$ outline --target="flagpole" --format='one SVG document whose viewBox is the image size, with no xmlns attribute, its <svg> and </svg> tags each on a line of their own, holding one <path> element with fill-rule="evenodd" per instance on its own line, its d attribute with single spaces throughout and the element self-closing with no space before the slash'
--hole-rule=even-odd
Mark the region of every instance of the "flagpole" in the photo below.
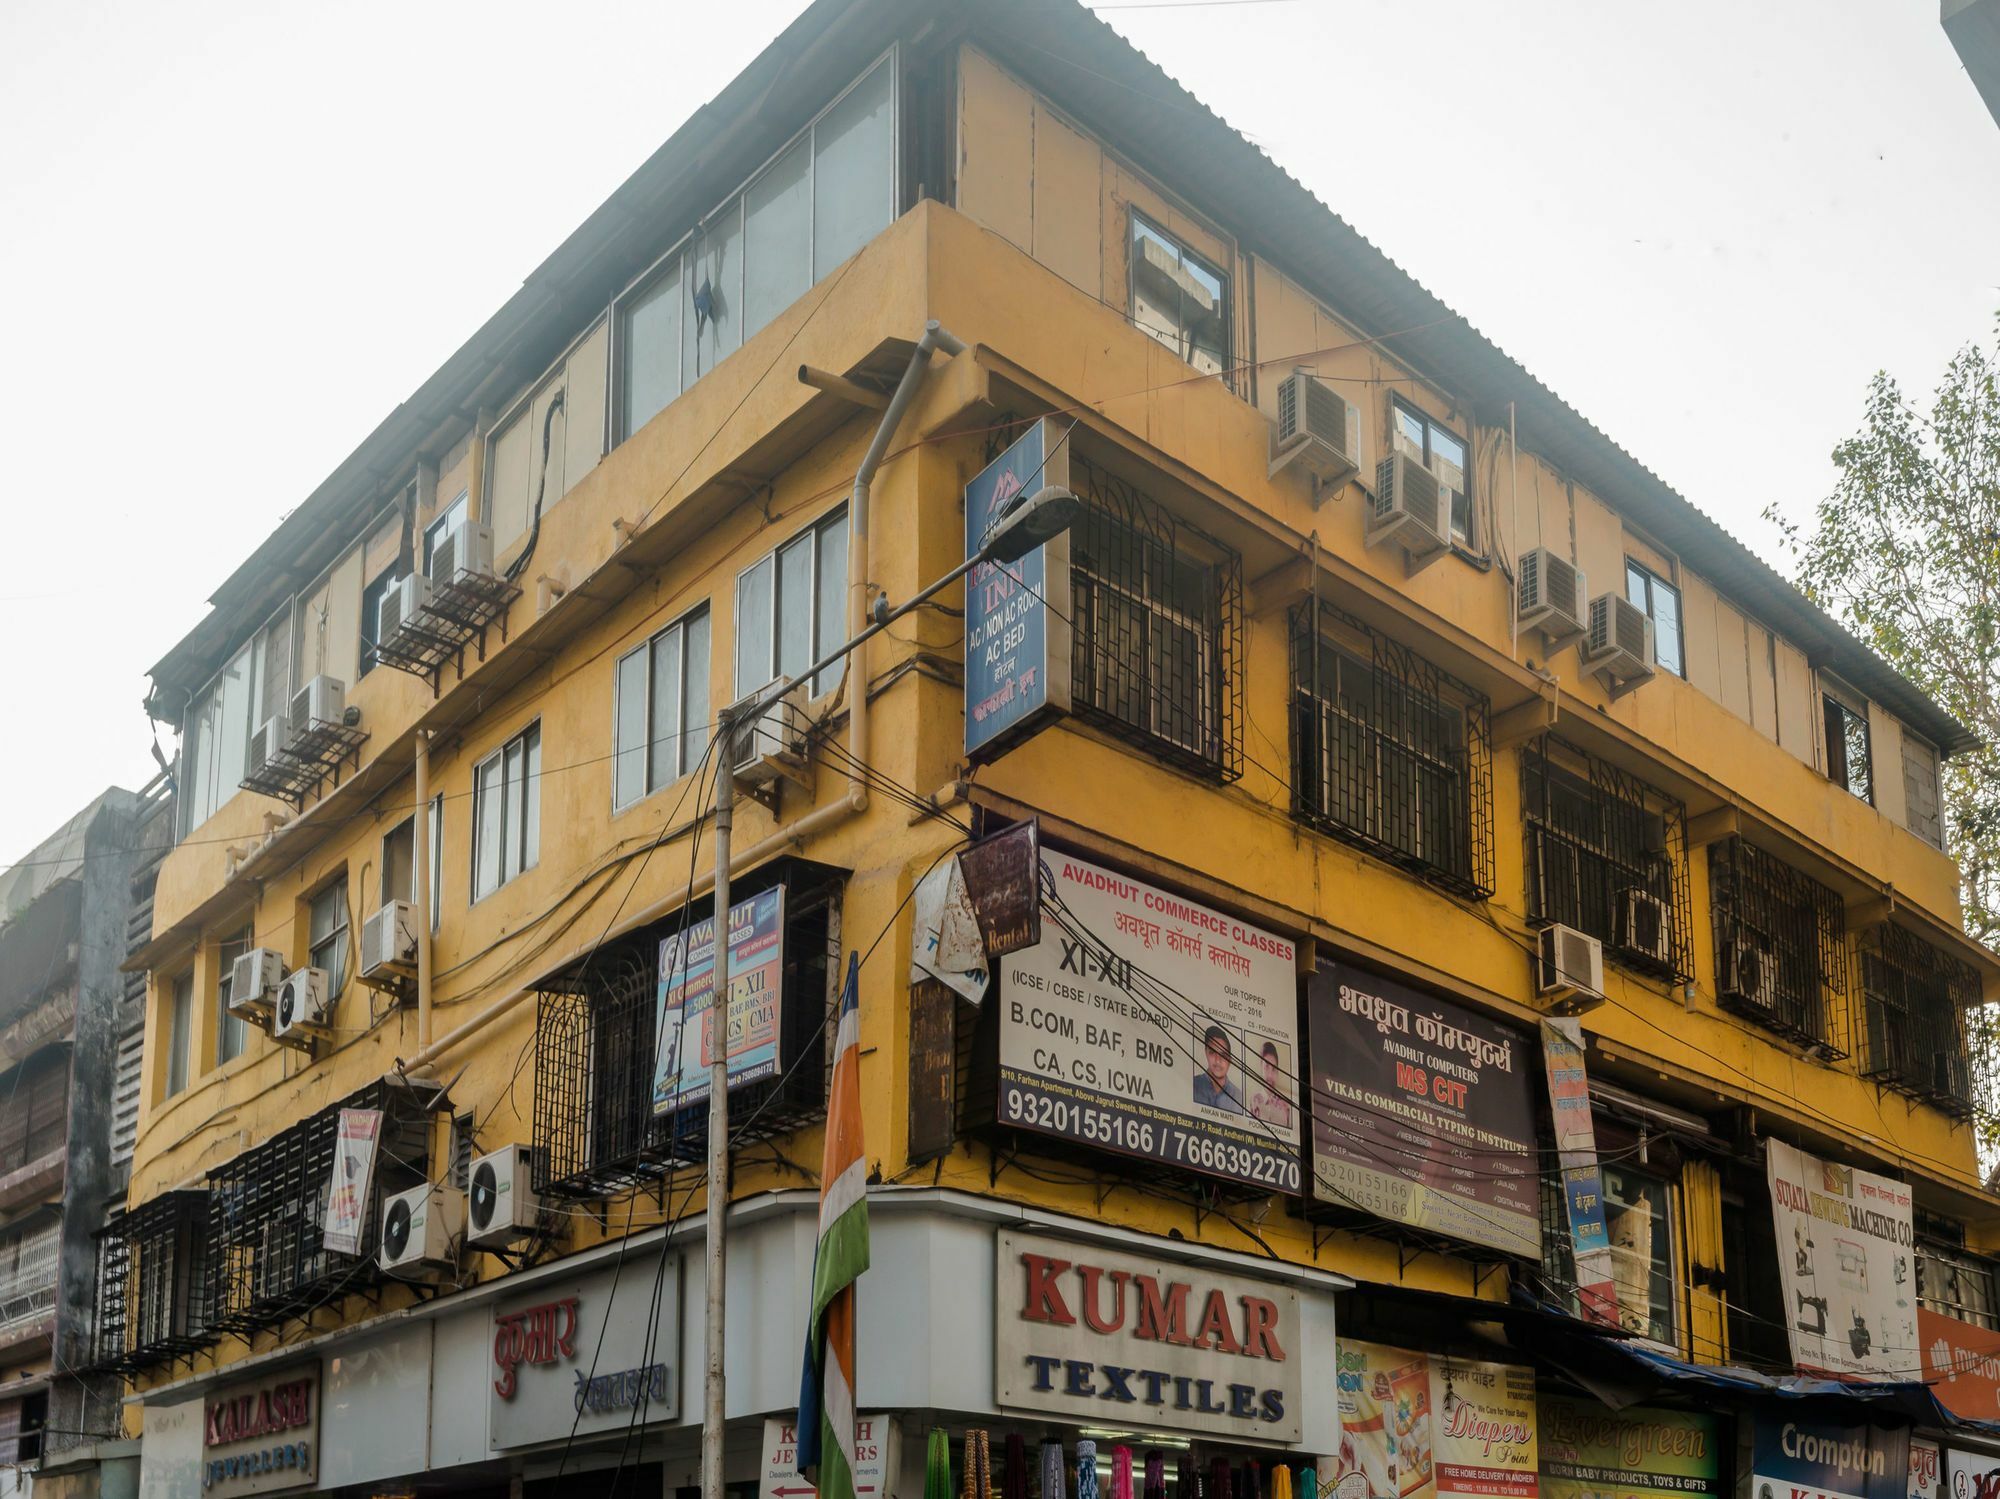
<svg viewBox="0 0 2000 1499">
<path fill-rule="evenodd" d="M 705 1233 L 705 1368 L 700 1483 L 702 1499 L 724 1499 L 725 1353 L 724 1326 L 726 1259 L 726 1216 L 729 1202 L 728 1049 L 731 973 L 729 935 L 732 821 L 735 790 L 736 718 L 731 708 L 719 713 L 717 729 L 720 760 L 715 779 L 716 793 L 714 821 L 715 873 L 713 885 L 714 957 L 710 1007 L 716 1041 L 710 1068 Z"/>
</svg>

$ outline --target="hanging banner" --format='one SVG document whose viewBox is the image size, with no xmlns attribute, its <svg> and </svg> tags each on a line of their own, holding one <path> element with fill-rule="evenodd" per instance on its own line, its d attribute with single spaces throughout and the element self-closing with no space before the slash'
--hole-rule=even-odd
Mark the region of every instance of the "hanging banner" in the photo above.
<svg viewBox="0 0 2000 1499">
<path fill-rule="evenodd" d="M 997 958 L 1034 945 L 1041 940 L 1039 823 L 1031 818 L 973 844 L 957 856 L 988 958 Z"/>
<path fill-rule="evenodd" d="M 1633 1407 L 1614 1412 L 1594 1403 L 1544 1395 L 1538 1400 L 1540 1469 L 1543 1499 L 1720 1499 L 1721 1471 L 1716 1418 L 1704 1413 Z"/>
<path fill-rule="evenodd" d="M 965 593 L 965 749 L 968 757 L 986 756 L 1022 739 L 1071 708 L 1071 655 L 1069 539 L 1065 532 L 1018 561 L 1006 564 L 980 563 L 967 575 Z M 975 556 L 1008 502 L 1051 486 L 1067 488 L 1071 482 L 1066 428 L 1042 417 L 965 487 L 966 557 Z"/>
<path fill-rule="evenodd" d="M 343 1108 L 338 1116 L 332 1173 L 323 1223 L 323 1247 L 327 1252 L 353 1256 L 363 1254 L 363 1240 L 383 1115 L 381 1110 Z"/>
<path fill-rule="evenodd" d="M 928 978 L 937 980 L 975 1006 L 984 999 L 990 966 L 983 937 L 958 859 L 953 856 L 921 878 L 913 895 L 914 916 L 910 981 L 913 985 Z"/>
<path fill-rule="evenodd" d="M 1363 970 L 1343 965 L 1321 967 L 1308 983 L 1313 1115 L 1313 1191 L 1318 1200 L 1527 1257 L 1540 1258 L 1539 1176 L 1529 1057 L 1523 1035 L 1472 1011 Z"/>
<path fill-rule="evenodd" d="M 1754 1423 L 1752 1499 L 1907 1499 L 1909 1472 L 1908 1428 L 1851 1426 L 1759 1416 Z"/>
<path fill-rule="evenodd" d="M 1931 1311 L 1920 1305 L 1917 1314 L 1924 1380 L 1941 1403 L 1962 1419 L 2000 1422 L 2000 1332 Z"/>
<path fill-rule="evenodd" d="M 1291 940 L 1064 852 L 1048 851 L 1044 866 L 1061 917 L 1047 916 L 1042 941 L 1005 961 L 1000 991 L 999 1122 L 1191 1170 L 1295 1194 L 1300 1184 L 1296 956 Z"/>
<path fill-rule="evenodd" d="M 1538 1428 L 1533 1370 L 1524 1367 L 1451 1359 L 1380 1345 L 1342 1340 L 1336 1344 L 1336 1396 L 1341 1425 L 1341 1445 L 1331 1476 L 1322 1475 L 1322 1491 L 1344 1499 L 1439 1499 L 1448 1495 L 1500 1496 L 1504 1499 L 1539 1499 Z"/>
<path fill-rule="evenodd" d="M 659 1116 L 706 1097 L 720 1037 L 716 1032 L 714 995 L 715 923 L 711 916 L 660 942 L 652 1112 Z M 784 889 L 779 886 L 732 905 L 729 914 L 730 993 L 726 1009 L 729 1088 L 778 1074 L 784 947 Z"/>
<path fill-rule="evenodd" d="M 1594 1133 L 1585 1054 L 1580 1022 L 1572 1018 L 1544 1019 L 1541 1027 L 1555 1142 L 1563 1177 L 1568 1226 L 1572 1244 L 1578 1311 L 1587 1321 L 1618 1325 L 1618 1302 L 1613 1276 L 1613 1258 L 1606 1225 L 1602 1178 Z"/>
<path fill-rule="evenodd" d="M 1837 1375 L 1906 1380 L 1919 1363 L 1912 1248 L 1914 1235 L 1910 1187 L 1859 1169 L 1827 1163 L 1774 1139 L 1768 1144 L 1768 1167 L 1785 1315 L 1795 1363 L 1802 1368 Z"/>
<path fill-rule="evenodd" d="M 1943 1493 L 1942 1470 L 1942 1451 L 1936 1442 L 1912 1436 L 1910 1442 L 1907 1499 L 1940 1499 Z"/>
</svg>

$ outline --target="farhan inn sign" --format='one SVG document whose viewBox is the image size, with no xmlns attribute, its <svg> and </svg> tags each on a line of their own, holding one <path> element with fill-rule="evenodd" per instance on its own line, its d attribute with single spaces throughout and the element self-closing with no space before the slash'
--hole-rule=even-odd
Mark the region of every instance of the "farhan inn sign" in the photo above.
<svg viewBox="0 0 2000 1499">
<path fill-rule="evenodd" d="M 1299 1299 L 1296 1290 L 1266 1282 L 1112 1251 L 1098 1246 L 1003 1230 L 999 1235 L 996 1310 L 996 1404 L 1049 1412 L 1089 1424 L 1129 1422 L 1283 1443 L 1300 1441 Z"/>
</svg>

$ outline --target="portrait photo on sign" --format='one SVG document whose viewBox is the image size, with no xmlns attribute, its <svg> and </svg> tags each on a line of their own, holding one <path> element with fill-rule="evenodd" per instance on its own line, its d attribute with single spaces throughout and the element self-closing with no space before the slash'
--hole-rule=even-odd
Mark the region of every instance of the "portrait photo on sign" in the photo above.
<svg viewBox="0 0 2000 1499">
<path fill-rule="evenodd" d="M 1244 1068 L 1248 1079 L 1243 1093 L 1247 1113 L 1264 1123 L 1283 1129 L 1294 1127 L 1296 1110 L 1293 1100 L 1296 1089 L 1296 1073 L 1291 1043 L 1279 1039 L 1251 1035 L 1247 1040 Z"/>
<path fill-rule="evenodd" d="M 1192 1101 L 1199 1106 L 1236 1114 L 1246 1113 L 1242 1064 L 1244 1045 L 1242 1033 L 1212 1019 L 1198 1017 L 1201 1045 L 1192 1079 Z"/>
</svg>

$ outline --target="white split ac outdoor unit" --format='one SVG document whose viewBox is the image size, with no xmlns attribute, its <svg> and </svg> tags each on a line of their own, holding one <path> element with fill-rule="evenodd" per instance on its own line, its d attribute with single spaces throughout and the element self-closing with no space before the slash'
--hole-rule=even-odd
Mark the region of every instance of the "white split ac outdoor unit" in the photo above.
<svg viewBox="0 0 2000 1499">
<path fill-rule="evenodd" d="M 1542 928 L 1538 935 L 1536 978 L 1538 996 L 1550 1002 L 1551 1012 L 1563 1015 L 1579 1014 L 1604 1000 L 1603 947 L 1597 938 L 1567 925 L 1555 924 Z"/>
<path fill-rule="evenodd" d="M 1665 964 L 1673 962 L 1671 913 L 1665 901 L 1651 892 L 1637 887 L 1629 887 L 1618 892 L 1614 915 L 1614 930 L 1618 947 L 1627 954 Z"/>
<path fill-rule="evenodd" d="M 360 938 L 359 971 L 363 978 L 412 972 L 416 961 L 417 933 L 413 908 L 409 902 L 391 899 L 364 919 Z"/>
<path fill-rule="evenodd" d="M 1614 695 L 1655 675 L 1656 666 L 1653 622 L 1644 611 L 1620 594 L 1604 593 L 1591 600 L 1586 635 L 1580 649 L 1586 666 L 1612 682 Z"/>
<path fill-rule="evenodd" d="M 245 780 L 265 768 L 289 743 L 288 720 L 283 716 L 274 716 L 259 724 L 251 734 L 245 766 L 244 776 Z"/>
<path fill-rule="evenodd" d="M 385 593 L 380 602 L 377 625 L 377 642 L 389 642 L 418 614 L 429 604 L 431 589 L 431 580 L 420 574 L 412 574 L 401 579 Z"/>
<path fill-rule="evenodd" d="M 464 1194 L 446 1184 L 427 1184 L 385 1197 L 382 1210 L 379 1261 L 383 1272 L 405 1278 L 422 1278 L 454 1268 L 454 1243 L 461 1235 L 464 1219 Z"/>
<path fill-rule="evenodd" d="M 261 1020 L 272 1014 L 278 994 L 286 976 L 283 955 L 276 950 L 265 948 L 253 948 L 239 955 L 232 965 L 228 1008 L 231 1014 L 240 1018 Z"/>
<path fill-rule="evenodd" d="M 481 1247 L 501 1247 L 533 1234 L 537 1221 L 540 1201 L 532 1183 L 532 1150 L 527 1144 L 515 1144 L 473 1159 L 468 1179 L 468 1242 Z"/>
<path fill-rule="evenodd" d="M 1277 393 L 1278 416 L 1272 434 L 1269 472 L 1272 476 L 1296 463 L 1306 470 L 1315 481 L 1315 497 L 1322 490 L 1343 484 L 1360 472 L 1360 408 L 1326 386 L 1310 370 L 1300 369 L 1283 379 Z"/>
<path fill-rule="evenodd" d="M 808 711 L 810 683 L 800 683 L 751 723 L 735 728 L 735 774 L 738 781 L 753 785 L 766 784 L 803 765 L 812 720 Z"/>
<path fill-rule="evenodd" d="M 467 522 L 439 539 L 432 552 L 429 577 L 434 584 L 449 584 L 464 574 L 480 577 L 491 577 L 494 573 L 492 528 L 486 524 Z"/>
<path fill-rule="evenodd" d="M 1371 547 L 1394 541 L 1414 560 L 1432 557 L 1450 548 L 1450 492 L 1419 462 L 1402 453 L 1394 453 L 1378 465 L 1376 491 L 1367 517 L 1366 544 Z"/>
<path fill-rule="evenodd" d="M 309 1049 L 314 1037 L 328 1030 L 331 1018 L 327 992 L 328 976 L 324 969 L 307 967 L 288 974 L 278 988 L 271 1017 L 271 1036 L 282 1044 Z"/>
<path fill-rule="evenodd" d="M 343 723 L 346 711 L 344 682 L 323 674 L 312 678 L 291 694 L 288 720 L 287 747 L 294 746 L 312 730 L 322 725 L 334 725 Z"/>
<path fill-rule="evenodd" d="M 1518 565 L 1518 624 L 1524 629 L 1539 629 L 1554 650 L 1587 633 L 1585 576 L 1573 562 L 1546 548 L 1532 548 L 1521 555 Z"/>
<path fill-rule="evenodd" d="M 1764 1010 L 1775 1008 L 1774 976 L 1771 955 L 1749 938 L 1737 937 L 1722 948 L 1720 955 L 1719 989 L 1722 997 Z"/>
</svg>

